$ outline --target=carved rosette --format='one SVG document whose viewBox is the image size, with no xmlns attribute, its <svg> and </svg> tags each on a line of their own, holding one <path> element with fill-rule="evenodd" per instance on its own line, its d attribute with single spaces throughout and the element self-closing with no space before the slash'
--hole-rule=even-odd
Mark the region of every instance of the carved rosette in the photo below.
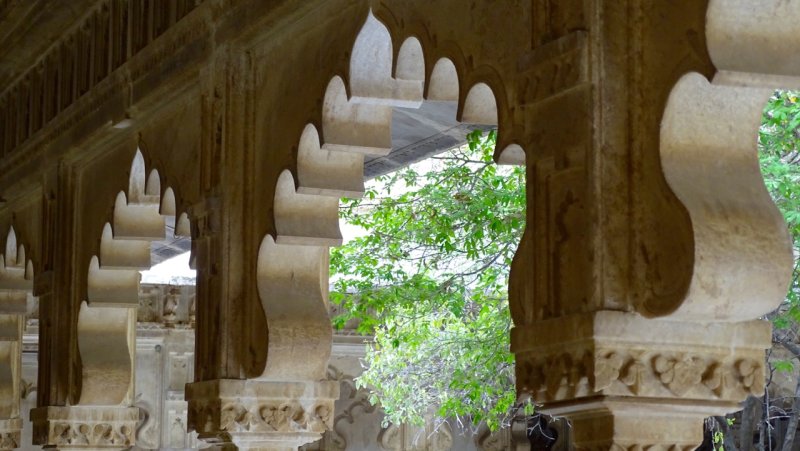
<svg viewBox="0 0 800 451">
<path fill-rule="evenodd" d="M 133 407 L 83 406 L 72 406 L 70 407 L 48 407 L 33 409 L 31 413 L 31 419 L 34 424 L 33 439 L 35 444 L 63 449 L 127 449 L 135 444 L 135 431 L 140 409 Z"/>
<path fill-rule="evenodd" d="M 294 448 L 318 440 L 325 431 L 333 427 L 334 403 L 339 394 L 339 384 L 335 381 L 309 382 L 283 382 L 252 380 L 212 380 L 187 385 L 187 400 L 189 404 L 189 427 L 198 432 L 201 439 L 214 444 L 232 443 L 242 449 L 259 448 Z"/>
<path fill-rule="evenodd" d="M 21 418 L 13 418 L 15 419 L 0 420 L 0 450 L 10 450 L 19 447 L 21 442 L 22 420 Z"/>
<path fill-rule="evenodd" d="M 771 344 L 770 324 L 762 321 L 735 323 L 696 323 L 649 319 L 630 313 L 604 311 L 544 321 L 528 329 L 517 328 L 512 333 L 512 349 L 516 355 L 517 384 L 521 391 L 530 393 L 537 403 L 543 404 L 545 413 L 569 417 L 574 422 L 587 417 L 599 422 L 597 416 L 612 418 L 617 431 L 628 431 L 630 444 L 642 443 L 641 430 L 648 430 L 644 422 L 654 402 L 658 404 L 658 417 L 647 421 L 675 424 L 663 430 L 678 431 L 685 426 L 691 437 L 675 445 L 680 449 L 691 446 L 703 437 L 696 437 L 694 423 L 710 415 L 724 414 L 738 409 L 738 404 L 749 395 L 760 396 L 764 391 L 765 351 Z M 670 443 L 652 436 L 653 443 Z M 628 428 L 619 425 L 630 421 Z"/>
</svg>

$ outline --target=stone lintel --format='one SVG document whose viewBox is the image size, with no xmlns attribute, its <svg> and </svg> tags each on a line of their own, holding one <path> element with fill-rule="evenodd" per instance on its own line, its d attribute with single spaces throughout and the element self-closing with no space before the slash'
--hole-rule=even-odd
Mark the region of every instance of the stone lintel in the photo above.
<svg viewBox="0 0 800 451">
<path fill-rule="evenodd" d="M 11 419 L 0 420 L 0 450 L 10 450 L 16 448 L 18 448 L 21 442 L 22 420 L 21 418 L 13 418 Z"/>
<path fill-rule="evenodd" d="M 33 443 L 50 448 L 78 450 L 90 450 L 127 449 L 135 444 L 135 431 L 139 416 L 139 409 L 134 407 L 92 406 L 51 406 L 31 409 L 31 420 L 33 424 Z"/>
<path fill-rule="evenodd" d="M 515 328 L 512 332 L 512 350 L 516 356 L 517 385 L 520 393 L 529 393 L 546 413 L 569 418 L 576 434 L 575 442 L 579 449 L 628 449 L 628 445 L 667 445 L 679 450 L 697 447 L 702 439 L 701 419 L 709 416 L 725 414 L 739 409 L 739 403 L 749 395 L 763 395 L 765 380 L 765 350 L 771 346 L 771 324 L 760 320 L 736 323 L 709 323 L 648 319 L 636 314 L 609 310 L 542 321 L 526 328 Z M 659 424 L 658 429 L 647 425 Z"/>
<path fill-rule="evenodd" d="M 228 449 L 232 443 L 240 449 L 277 451 L 294 450 L 303 445 L 319 439 L 321 434 L 332 427 L 334 404 L 339 395 L 339 384 L 334 381 L 308 382 L 288 382 L 257 380 L 234 380 L 227 379 L 199 382 L 187 385 L 186 398 L 189 404 L 189 428 L 198 432 L 200 438 L 212 444 L 218 449 Z"/>
</svg>

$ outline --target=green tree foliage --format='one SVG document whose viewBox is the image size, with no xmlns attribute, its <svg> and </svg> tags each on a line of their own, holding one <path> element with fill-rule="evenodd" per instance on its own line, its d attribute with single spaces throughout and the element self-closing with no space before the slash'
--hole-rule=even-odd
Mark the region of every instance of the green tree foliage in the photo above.
<svg viewBox="0 0 800 451">
<path fill-rule="evenodd" d="M 761 168 L 767 188 L 785 218 L 794 241 L 795 256 L 797 256 L 800 243 L 800 127 L 800 103 L 797 92 L 779 91 L 771 98 L 766 106 L 758 139 Z M 777 328 L 796 328 L 800 321 L 800 267 L 796 257 L 792 281 L 784 304 L 774 316 L 774 322 Z"/>
<path fill-rule="evenodd" d="M 349 321 L 358 321 L 358 331 L 376 336 L 366 355 L 366 370 L 358 382 L 373 389 L 373 402 L 380 402 L 391 422 L 421 423 L 425 417 L 470 419 L 473 425 L 484 421 L 494 430 L 507 418 L 516 399 L 513 382 L 513 356 L 509 350 L 510 319 L 507 298 L 507 281 L 510 264 L 524 228 L 525 208 L 525 168 L 496 166 L 492 161 L 495 132 L 484 137 L 478 132 L 471 134 L 467 146 L 440 154 L 423 171 L 418 164 L 377 180 L 362 199 L 342 201 L 341 215 L 348 223 L 363 227 L 369 233 L 331 252 L 331 267 L 334 283 L 331 298 L 346 313 L 333 320 L 339 328 Z"/>
</svg>

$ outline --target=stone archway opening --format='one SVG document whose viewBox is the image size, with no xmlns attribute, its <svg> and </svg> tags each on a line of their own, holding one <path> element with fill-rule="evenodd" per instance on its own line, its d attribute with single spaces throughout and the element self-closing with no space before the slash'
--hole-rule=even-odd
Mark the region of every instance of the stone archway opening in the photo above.
<svg viewBox="0 0 800 451">
<path fill-rule="evenodd" d="M 113 210 L 112 220 L 104 225 L 99 241 L 98 253 L 91 258 L 87 279 L 86 297 L 80 308 L 77 329 L 82 372 L 80 396 L 75 406 L 49 409 L 48 421 L 56 420 L 75 430 L 61 431 L 88 446 L 113 445 L 121 447 L 130 446 L 140 437 L 144 439 L 141 445 L 158 447 L 164 440 L 160 425 L 153 425 L 153 418 L 161 418 L 165 412 L 172 412 L 183 425 L 184 436 L 180 446 L 189 447 L 195 443 L 186 443 L 186 407 L 167 403 L 162 394 L 174 389 L 170 400 L 181 404 L 184 383 L 190 381 L 194 339 L 192 330 L 182 341 L 185 349 L 179 359 L 172 359 L 167 347 L 156 344 L 159 326 L 148 327 L 139 323 L 141 271 L 149 269 L 165 256 L 190 247 L 190 225 L 187 213 L 178 213 L 175 192 L 169 187 L 162 187 L 163 179 L 156 169 L 147 170 L 142 152 L 137 148 L 131 164 L 127 189 L 118 193 Z M 190 329 L 193 290 L 178 286 L 167 290 L 156 310 L 162 327 Z M 143 356 L 137 339 L 142 334 L 142 344 L 152 344 L 152 351 L 165 357 L 156 360 L 152 368 L 140 369 L 137 355 Z M 165 390 L 159 377 L 170 371 L 170 386 Z M 148 376 L 137 386 L 137 374 Z M 168 363 L 176 363 L 166 371 L 160 368 Z M 149 392 L 155 388 L 158 393 L 154 400 Z"/>
<path fill-rule="evenodd" d="M 454 61 L 446 56 L 430 59 L 431 68 L 426 69 L 426 59 L 420 42 L 414 37 L 406 37 L 395 54 L 389 30 L 370 14 L 353 47 L 347 76 L 333 76 L 324 94 L 321 129 L 308 123 L 299 138 L 296 173 L 286 170 L 279 176 L 275 197 L 275 235 L 264 238 L 259 255 L 259 292 L 269 325 L 269 357 L 262 379 L 318 380 L 325 376 L 325 367 L 319 364 L 329 360 L 332 340 L 328 310 L 328 248 L 342 243 L 338 212 L 339 198 L 363 196 L 365 180 L 393 171 L 464 143 L 470 130 L 492 130 L 499 126 L 498 97 L 490 84 L 498 82 L 459 72 Z M 519 145 L 506 143 L 502 151 L 495 151 L 495 160 L 507 164 L 525 164 L 525 153 Z M 326 421 L 335 428 L 339 417 L 332 415 Z M 303 333 L 302 344 L 294 338 Z"/>
</svg>

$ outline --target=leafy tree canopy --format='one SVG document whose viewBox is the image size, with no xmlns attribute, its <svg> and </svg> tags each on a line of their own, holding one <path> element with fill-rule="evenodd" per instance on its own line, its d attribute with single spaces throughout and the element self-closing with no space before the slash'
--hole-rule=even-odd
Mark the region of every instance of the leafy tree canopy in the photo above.
<svg viewBox="0 0 800 451">
<path fill-rule="evenodd" d="M 791 91 L 778 91 L 769 101 L 765 109 L 758 140 L 761 169 L 767 187 L 778 207 L 783 214 L 794 241 L 795 256 L 797 257 L 800 243 L 800 127 L 800 93 Z M 773 317 L 775 326 L 780 329 L 795 328 L 800 324 L 800 269 L 796 257 L 792 281 L 784 304 Z"/>
<path fill-rule="evenodd" d="M 366 370 L 357 382 L 372 387 L 374 402 L 380 401 L 390 421 L 421 424 L 426 416 L 441 418 L 469 418 L 474 425 L 484 421 L 494 429 L 508 416 L 516 399 L 513 382 L 513 356 L 509 350 L 510 317 L 507 299 L 507 281 L 510 264 L 524 228 L 525 208 L 525 168 L 497 166 L 492 160 L 495 132 L 483 137 L 476 131 L 469 136 L 468 145 L 433 157 L 430 164 L 415 165 L 376 180 L 363 199 L 342 201 L 341 215 L 346 221 L 370 232 L 332 251 L 330 262 L 335 286 L 330 298 L 347 312 L 333 320 L 338 327 L 357 319 L 359 332 L 375 335 L 374 345 L 367 351 Z"/>
</svg>

